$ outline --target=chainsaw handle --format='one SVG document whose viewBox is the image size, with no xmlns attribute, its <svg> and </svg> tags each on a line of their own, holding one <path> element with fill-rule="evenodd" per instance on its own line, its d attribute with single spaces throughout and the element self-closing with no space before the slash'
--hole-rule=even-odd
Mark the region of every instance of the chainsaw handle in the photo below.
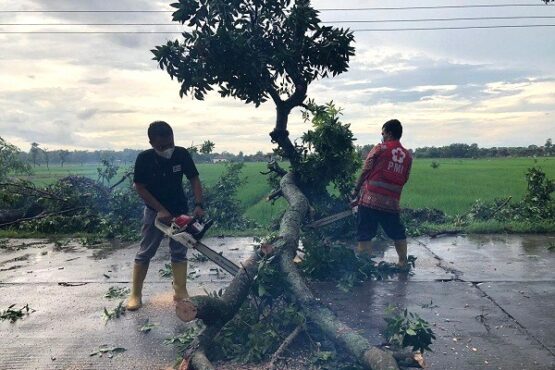
<svg viewBox="0 0 555 370">
<path fill-rule="evenodd" d="M 159 229 L 161 231 L 167 236 L 169 236 L 173 235 L 172 228 L 170 225 L 166 225 L 165 223 L 161 222 L 159 218 L 157 216 L 154 221 L 154 223 L 155 227 Z"/>
</svg>

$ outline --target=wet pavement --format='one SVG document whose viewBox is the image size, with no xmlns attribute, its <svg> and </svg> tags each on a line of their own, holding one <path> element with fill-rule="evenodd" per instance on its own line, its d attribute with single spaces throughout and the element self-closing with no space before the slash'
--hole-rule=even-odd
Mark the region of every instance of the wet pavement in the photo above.
<svg viewBox="0 0 555 370">
<path fill-rule="evenodd" d="M 368 282 L 345 293 L 336 288 L 334 283 L 311 283 L 320 299 L 344 321 L 361 332 L 374 344 L 382 344 L 385 325 L 384 310 L 392 305 L 417 313 L 432 325 L 437 337 L 432 347 L 433 352 L 424 354 L 429 368 L 436 369 L 555 369 L 555 253 L 547 248 L 555 243 L 555 235 L 529 236 L 492 235 L 447 237 L 434 239 L 424 238 L 409 240 L 409 253 L 417 257 L 417 268 L 411 276 L 395 276 L 385 281 Z M 27 304 L 36 311 L 13 323 L 0 320 L 0 369 L 164 369 L 173 367 L 179 352 L 163 341 L 182 332 L 188 326 L 176 318 L 173 310 L 171 280 L 160 275 L 169 259 L 168 247 L 162 245 L 149 270 L 144 289 L 144 307 L 137 312 L 128 312 L 119 319 L 105 321 L 102 314 L 104 308 L 114 309 L 121 300 L 103 298 L 109 287 L 128 287 L 136 246 L 104 252 L 83 248 L 76 243 L 58 246 L 43 241 L 9 239 L 0 249 L 0 312 L 12 304 L 17 308 Z M 191 294 L 203 294 L 225 287 L 231 279 L 228 274 L 215 268 L 210 262 L 191 262 L 189 290 Z M 252 238 L 211 238 L 204 242 L 238 263 L 251 252 L 253 244 Z M 126 352 L 90 357 L 102 346 L 126 348 Z M 385 260 L 395 261 L 395 252 L 392 247 L 383 247 L 376 252 Z M 148 334 L 138 330 L 147 322 L 156 324 Z"/>
</svg>

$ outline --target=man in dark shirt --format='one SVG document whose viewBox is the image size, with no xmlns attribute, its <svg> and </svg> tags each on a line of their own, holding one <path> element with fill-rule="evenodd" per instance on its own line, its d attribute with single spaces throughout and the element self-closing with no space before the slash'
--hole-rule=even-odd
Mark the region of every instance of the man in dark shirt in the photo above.
<svg viewBox="0 0 555 370">
<path fill-rule="evenodd" d="M 193 190 L 195 201 L 194 216 L 200 217 L 204 214 L 202 202 L 202 188 L 197 169 L 188 151 L 184 148 L 175 146 L 172 128 L 165 122 L 157 121 L 150 124 L 147 132 L 152 149 L 141 152 L 136 159 L 134 174 L 134 186 L 138 194 L 145 202 L 141 245 L 135 259 L 132 290 L 127 305 L 127 309 L 132 311 L 140 308 L 142 304 L 142 289 L 150 261 L 155 254 L 163 238 L 163 233 L 154 226 L 155 217 L 164 222 L 170 222 L 172 218 L 188 212 L 188 203 L 182 185 L 183 174 L 190 182 Z M 171 259 L 173 275 L 174 297 L 175 301 L 189 297 L 186 289 L 187 271 L 187 249 L 177 242 L 170 240 Z"/>
</svg>

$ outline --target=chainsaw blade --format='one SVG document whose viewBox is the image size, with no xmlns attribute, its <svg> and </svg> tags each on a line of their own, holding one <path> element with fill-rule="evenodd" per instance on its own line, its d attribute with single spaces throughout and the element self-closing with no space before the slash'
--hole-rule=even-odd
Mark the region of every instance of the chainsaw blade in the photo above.
<svg viewBox="0 0 555 370">
<path fill-rule="evenodd" d="M 351 209 L 329 216 L 325 217 L 316 221 L 310 223 L 305 226 L 308 228 L 312 228 L 312 229 L 321 227 L 332 223 L 350 216 L 354 214 L 356 212 L 356 208 Z"/>
<path fill-rule="evenodd" d="M 171 227 L 162 223 L 157 218 L 155 221 L 155 226 L 165 234 L 165 235 L 179 243 L 185 247 L 194 249 L 205 256 L 211 261 L 233 276 L 237 275 L 240 268 L 233 262 L 204 244 L 196 240 L 193 236 L 186 232 L 179 232 L 174 234 Z"/>
</svg>

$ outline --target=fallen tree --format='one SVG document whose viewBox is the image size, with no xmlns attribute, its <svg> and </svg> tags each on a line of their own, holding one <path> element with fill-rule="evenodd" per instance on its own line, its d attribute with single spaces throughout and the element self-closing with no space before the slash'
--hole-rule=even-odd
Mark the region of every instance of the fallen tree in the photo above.
<svg viewBox="0 0 555 370">
<path fill-rule="evenodd" d="M 308 201 L 295 183 L 295 177 L 291 172 L 282 177 L 280 184 L 283 195 L 289 205 L 282 219 L 278 237 L 274 243 L 262 247 L 253 253 L 243 264 L 240 272 L 232 281 L 221 298 L 205 296 L 195 296 L 177 303 L 176 312 L 179 318 L 187 322 L 197 319 L 202 320 L 205 327 L 183 355 L 184 359 L 180 369 L 190 369 L 197 370 L 214 369 L 207 356 L 214 338 L 225 324 L 235 316 L 248 295 L 260 260 L 269 257 L 277 258 L 285 280 L 288 284 L 291 297 L 304 312 L 310 324 L 347 350 L 354 359 L 368 369 L 398 369 L 397 360 L 406 365 L 418 366 L 410 352 L 395 353 L 370 345 L 367 339 L 358 334 L 351 328 L 338 320 L 334 313 L 318 302 L 310 291 L 293 262 L 298 247 L 302 225 L 309 207 Z"/>
</svg>

